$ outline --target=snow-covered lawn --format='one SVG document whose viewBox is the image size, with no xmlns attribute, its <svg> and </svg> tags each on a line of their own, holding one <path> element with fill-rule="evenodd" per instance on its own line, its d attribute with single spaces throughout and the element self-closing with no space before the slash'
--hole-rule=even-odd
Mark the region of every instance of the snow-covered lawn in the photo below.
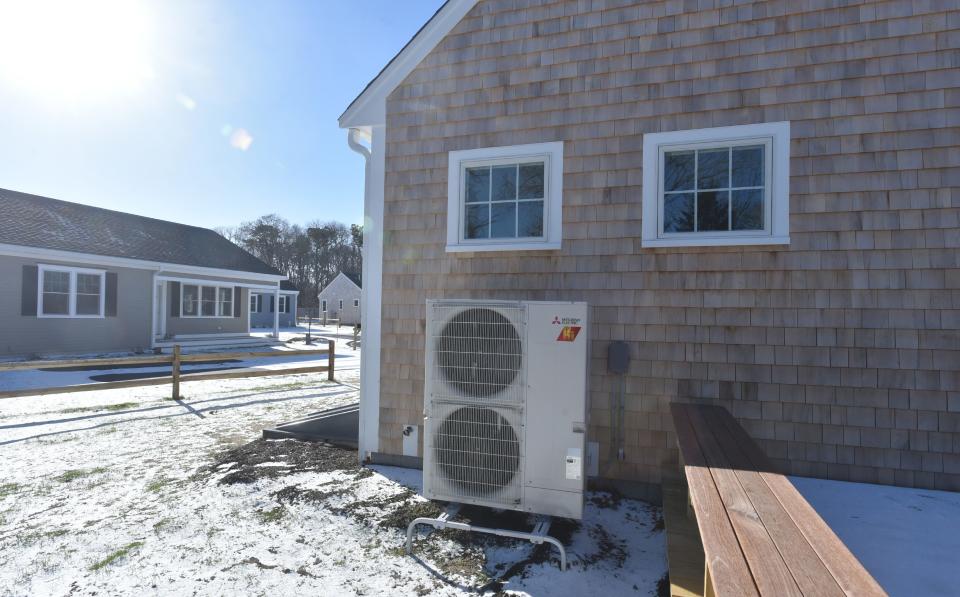
<svg viewBox="0 0 960 597">
<path fill-rule="evenodd" d="M 946 595 L 957 594 L 960 578 L 960 493 L 894 487 L 806 478 L 791 478 L 797 488 L 891 596 Z"/>
<path fill-rule="evenodd" d="M 358 358 L 338 360 L 338 383 L 330 383 L 320 374 L 185 383 L 183 403 L 168 400 L 169 386 L 1 400 L 0 410 L 0 595 L 262 594 L 371 595 L 461 595 L 485 585 L 539 595 L 577 595 L 593 593 L 600 586 L 605 594 L 653 594 L 666 569 L 659 509 L 640 502 L 593 492 L 583 524 L 558 523 L 553 531 L 566 540 L 574 568 L 561 574 L 548 547 L 441 531 L 418 539 L 415 559 L 403 554 L 404 526 L 416 515 L 439 513 L 435 505 L 419 497 L 420 471 L 383 467 L 359 468 L 355 452 L 293 441 L 258 441 L 262 428 L 357 399 Z M 467 511 L 476 523 L 491 523 L 489 511 Z M 505 513 L 496 522 L 516 525 L 519 517 Z M 510 575 L 504 585 L 489 582 L 504 574 Z"/>
</svg>

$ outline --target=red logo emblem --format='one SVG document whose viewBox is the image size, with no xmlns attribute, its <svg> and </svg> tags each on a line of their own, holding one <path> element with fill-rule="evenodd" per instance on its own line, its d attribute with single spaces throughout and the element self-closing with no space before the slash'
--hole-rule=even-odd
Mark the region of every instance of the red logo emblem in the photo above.
<svg viewBox="0 0 960 597">
<path fill-rule="evenodd" d="M 556 325 L 561 324 L 561 320 L 560 319 L 558 316 L 555 316 L 553 321 L 552 324 Z"/>
<path fill-rule="evenodd" d="M 557 336 L 557 341 L 564 342 L 574 342 L 576 339 L 582 326 L 564 326 L 561 331 L 558 337 Z"/>
</svg>

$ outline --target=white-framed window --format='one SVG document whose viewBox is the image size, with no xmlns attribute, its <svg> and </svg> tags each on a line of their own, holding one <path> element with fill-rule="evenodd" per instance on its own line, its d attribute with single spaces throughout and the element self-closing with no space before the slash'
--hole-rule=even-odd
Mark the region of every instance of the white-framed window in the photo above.
<svg viewBox="0 0 960 597">
<path fill-rule="evenodd" d="M 229 286 L 201 285 L 183 283 L 181 287 L 181 317 L 216 318 L 233 317 L 233 298 L 234 288 Z"/>
<path fill-rule="evenodd" d="M 338 302 L 338 309 L 341 310 L 343 309 L 343 301 L 341 298 Z"/>
<path fill-rule="evenodd" d="M 768 123 L 646 134 L 643 147 L 642 247 L 658 247 L 776 244 L 789 244 L 789 178 L 790 122 Z"/>
<path fill-rule="evenodd" d="M 289 301 L 289 297 L 285 295 L 281 295 L 279 298 L 279 303 L 278 311 L 283 313 L 287 312 L 287 306 Z"/>
<path fill-rule="evenodd" d="M 448 193 L 447 252 L 510 250 L 552 250 L 560 248 L 562 240 L 563 141 L 533 144 L 457 151 L 450 152 L 448 158 Z"/>
<path fill-rule="evenodd" d="M 260 312 L 262 303 L 262 295 L 253 293 L 250 293 L 250 309 L 251 313 L 256 312 Z"/>
<path fill-rule="evenodd" d="M 103 318 L 105 310 L 105 271 L 92 269 L 46 265 L 40 264 L 38 268 L 37 316 L 43 318 Z"/>
<path fill-rule="evenodd" d="M 326 312 L 327 310 L 327 303 L 326 299 L 323 299 L 321 302 L 321 310 L 322 312 Z"/>
<path fill-rule="evenodd" d="M 353 306 L 354 308 L 358 308 L 359 306 L 359 299 L 354 299 L 353 302 Z"/>
</svg>

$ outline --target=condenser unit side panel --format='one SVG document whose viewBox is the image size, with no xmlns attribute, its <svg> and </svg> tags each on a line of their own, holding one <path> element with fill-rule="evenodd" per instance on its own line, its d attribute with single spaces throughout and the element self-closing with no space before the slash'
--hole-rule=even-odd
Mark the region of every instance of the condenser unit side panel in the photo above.
<svg viewBox="0 0 960 597">
<path fill-rule="evenodd" d="M 525 418 L 526 460 L 524 470 L 524 504 L 529 511 L 575 518 L 582 518 L 582 499 L 586 475 L 585 463 L 587 362 L 588 358 L 588 306 L 584 303 L 529 303 L 527 325 L 527 398 Z"/>
</svg>

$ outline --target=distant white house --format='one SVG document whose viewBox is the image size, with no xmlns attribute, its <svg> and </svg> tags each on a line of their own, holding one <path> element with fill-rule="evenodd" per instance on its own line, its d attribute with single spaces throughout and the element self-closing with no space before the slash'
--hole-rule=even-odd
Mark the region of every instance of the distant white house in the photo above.
<svg viewBox="0 0 960 597">
<path fill-rule="evenodd" d="M 341 272 L 319 293 L 320 319 L 339 319 L 341 324 L 353 325 L 361 323 L 361 279 L 359 274 Z"/>
</svg>

